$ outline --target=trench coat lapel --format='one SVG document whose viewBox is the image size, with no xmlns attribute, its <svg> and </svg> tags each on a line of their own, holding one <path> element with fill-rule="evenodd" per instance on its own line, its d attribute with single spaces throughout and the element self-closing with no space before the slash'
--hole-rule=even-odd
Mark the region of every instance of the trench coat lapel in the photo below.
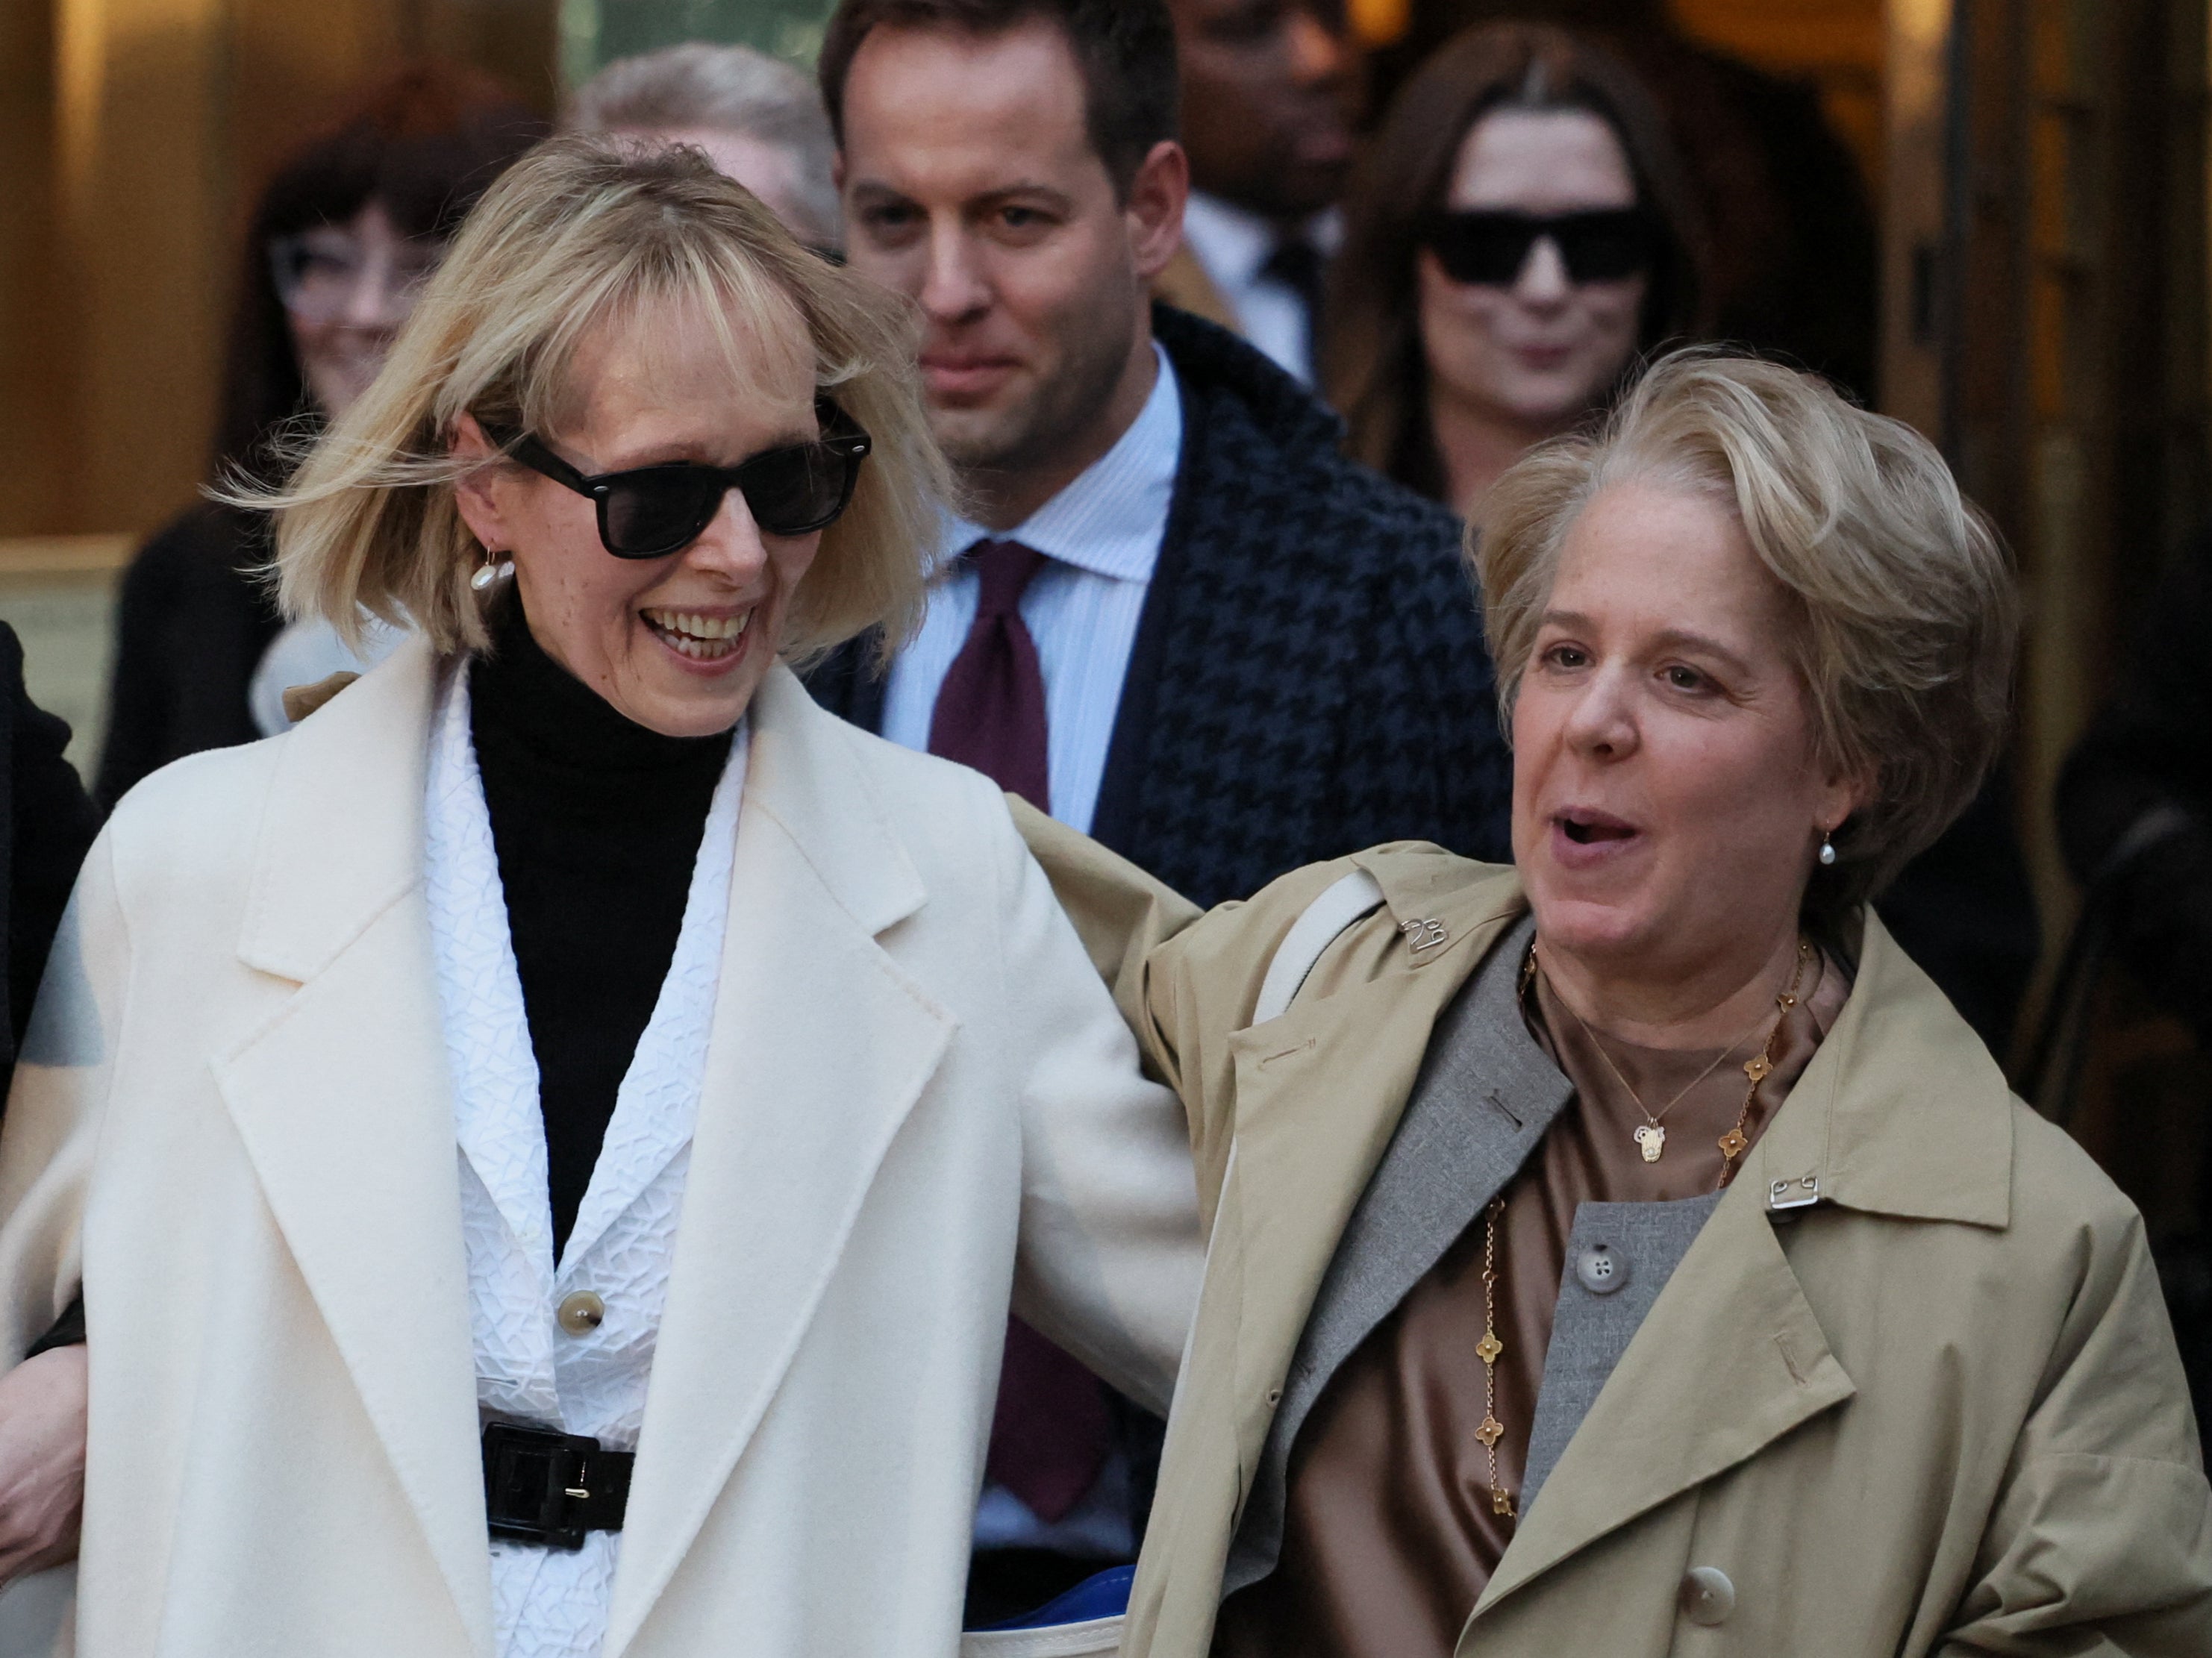
<svg viewBox="0 0 2212 1658">
<path fill-rule="evenodd" d="M 1222 1224 L 1233 1225 L 1237 1262 L 1223 1264 L 1243 1283 L 1242 1297 L 1203 1299 L 1194 1345 L 1235 1352 L 1240 1509 L 1250 1491 L 1280 1388 L 1282 1367 L 1297 1347 L 1344 1230 L 1393 1135 L 1413 1088 L 1436 1023 L 1522 908 L 1516 885 L 1490 885 L 1443 907 L 1400 886 L 1386 865 L 1376 865 L 1389 909 L 1400 926 L 1434 920 L 1444 936 L 1431 950 L 1399 945 L 1403 968 L 1325 998 L 1302 997 L 1280 1017 L 1237 1033 L 1231 1043 L 1237 1072 L 1235 1158 L 1225 1182 Z M 1207 1315 L 1231 1327 L 1205 1328 Z"/>
<path fill-rule="evenodd" d="M 653 1369 L 605 1651 L 614 1658 L 634 1639 L 756 1434 L 835 1271 L 885 1152 L 944 1057 L 955 1023 L 877 942 L 878 935 L 920 908 L 927 896 L 919 876 L 850 750 L 861 738 L 816 706 L 792 675 L 778 668 L 756 699 L 750 763 L 735 853 L 730 915 L 678 1248 Z"/>
<path fill-rule="evenodd" d="M 1747 1170 L 1700 1233 L 1560 1457 L 1478 1603 L 1475 1619 L 1527 1582 L 1606 1533 L 1735 1465 L 1854 1394 L 1853 1383 L 1832 1351 L 1788 1261 Z"/>
<path fill-rule="evenodd" d="M 1857 976 L 1844 1011 L 1644 1322 L 1528 1514 L 1476 1608 L 1475 1618 L 1596 1539 L 1744 1461 L 1856 1391 L 1808 1304 L 1777 1233 L 1802 1204 L 1828 1203 L 1894 1218 L 1999 1227 L 2008 1224 L 2013 1130 L 2008 1089 L 1986 1050 L 1870 913 L 1865 920 Z M 1911 1133 L 1896 1132 L 1900 1114 L 1911 1113 Z"/>
<path fill-rule="evenodd" d="M 276 1218 L 479 1652 L 491 1650 L 491 1611 L 453 1115 L 421 881 L 425 744 L 438 665 L 427 647 L 416 642 L 331 702 L 285 739 L 260 836 L 240 956 L 250 966 L 300 987 L 270 1022 L 215 1066 L 215 1079 Z"/>
</svg>

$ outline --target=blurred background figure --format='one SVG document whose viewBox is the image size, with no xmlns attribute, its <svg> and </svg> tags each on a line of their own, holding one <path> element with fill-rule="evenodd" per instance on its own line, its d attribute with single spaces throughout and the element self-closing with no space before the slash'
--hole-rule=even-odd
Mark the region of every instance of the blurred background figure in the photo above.
<svg viewBox="0 0 2212 1658">
<path fill-rule="evenodd" d="M 1664 340 L 1698 337 L 1711 328 L 1702 214 L 1660 110 L 1632 69 L 1593 41 L 1548 25 L 1478 25 L 1443 46 L 1395 94 L 1349 189 L 1344 246 L 1331 283 L 1324 355 L 1326 392 L 1348 418 L 1352 453 L 1478 525 L 1488 487 L 1531 447 L 1604 412 L 1643 355 Z M 2009 815 L 2010 774 L 2002 773 L 1937 844 L 1913 862 L 1879 904 L 1886 921 L 1995 1050 L 2008 1043 L 2034 966 L 2039 924 L 2019 836 Z"/>
<path fill-rule="evenodd" d="M 1354 155 L 1354 125 L 1360 106 L 1360 53 L 1342 0 L 1171 0 L 1182 72 L 1181 137 L 1189 155 L 1193 187 L 1184 217 L 1184 249 L 1155 283 L 1161 298 L 1239 332 L 1299 380 L 1311 384 L 1324 274 L 1340 232 L 1334 210 Z"/>
<path fill-rule="evenodd" d="M 1607 404 L 1641 351 L 1703 331 L 1703 237 L 1680 161 L 1650 97 L 1620 61 L 1558 28 L 1508 24 L 1474 28 L 1441 48 L 1393 100 L 1350 190 L 1344 245 L 1331 282 L 1324 355 L 1325 392 L 1348 420 L 1354 457 L 1478 522 L 1489 485 L 1534 445 L 1571 428 Z"/>
<path fill-rule="evenodd" d="M 428 64 L 395 75 L 281 169 L 264 192 L 246 240 L 212 471 L 264 478 L 282 466 L 285 440 L 301 438 L 344 412 L 368 386 L 452 231 L 499 173 L 548 129 L 484 76 Z M 262 523 L 226 507 L 204 502 L 190 508 L 145 544 L 125 577 L 118 602 L 109 725 L 94 793 L 106 808 L 150 771 L 186 754 L 250 740 L 283 724 L 276 700 L 286 687 L 362 664 L 319 627 L 288 638 L 256 681 L 283 628 L 263 572 L 270 552 Z"/>
<path fill-rule="evenodd" d="M 1613 53 L 1637 74 L 1662 113 L 1707 230 L 1707 302 L 1715 335 L 1811 367 L 1863 400 L 1874 398 L 1876 388 L 1878 237 L 1866 181 L 1808 81 L 1778 76 L 1690 35 L 1680 21 L 1686 9 L 1660 0 L 1425 0 L 1411 8 L 1407 30 L 1373 63 L 1373 80 L 1386 95 L 1462 30 L 1487 21 L 1536 19 L 1565 27 Z M 1771 15 L 1777 33 L 1808 26 L 1788 8 L 1736 7 L 1739 18 Z"/>
<path fill-rule="evenodd" d="M 2122 666 L 2113 694 L 2075 750 L 2062 777 L 2056 806 L 2069 864 L 2078 878 L 2112 903 L 2118 955 L 2137 973 L 2152 999 L 2189 1025 L 2199 1043 L 2212 1048 L 2212 536 L 2201 536 L 2160 582 Z"/>
<path fill-rule="evenodd" d="M 824 252 L 842 251 L 843 237 L 834 172 L 835 144 L 818 90 L 802 70 L 747 46 L 691 42 L 611 62 L 574 92 L 564 124 L 574 131 L 632 137 L 643 141 L 692 144 L 704 150 L 721 172 L 753 191 L 803 242 Z"/>
<path fill-rule="evenodd" d="M 2105 1084 L 2144 1117 L 2197 1118 L 2195 1135 L 2177 1137 L 2163 1160 L 2182 1164 L 2167 1176 L 2192 1217 L 2158 1239 L 2160 1267 L 2202 1421 L 2212 1423 L 2212 1122 L 2207 1124 L 2201 1055 L 2212 1052 L 2212 533 L 2200 533 L 2160 580 L 2120 665 L 2113 691 L 2069 757 L 2057 790 L 2057 824 L 2069 867 L 2085 889 L 2081 914 L 2055 984 L 2043 1042 L 2024 1084 L 2036 1103 L 2073 1127 L 2079 1122 L 2087 1043 L 2100 1038 L 2106 1067 L 2117 1048 L 2128 1069 Z M 2197 1049 L 2197 1064 L 2159 1053 L 2156 1035 L 2122 1023 L 2130 1004 L 2178 1019 Z M 2128 969 L 2118 996 L 2104 981 L 2107 954 Z"/>
</svg>

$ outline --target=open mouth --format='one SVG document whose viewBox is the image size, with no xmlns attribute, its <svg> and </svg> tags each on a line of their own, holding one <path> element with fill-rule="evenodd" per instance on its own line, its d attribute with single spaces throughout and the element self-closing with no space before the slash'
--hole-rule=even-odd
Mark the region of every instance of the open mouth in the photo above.
<svg viewBox="0 0 2212 1658">
<path fill-rule="evenodd" d="M 1624 841 L 1633 837 L 1638 832 L 1632 825 L 1603 814 L 1571 810 L 1559 814 L 1555 820 L 1566 839 L 1577 845 L 1593 845 Z"/>
<path fill-rule="evenodd" d="M 702 662 L 718 661 L 735 654 L 740 648 L 753 613 L 750 609 L 733 616 L 713 616 L 666 609 L 646 609 L 639 614 L 655 635 L 683 656 Z"/>
</svg>

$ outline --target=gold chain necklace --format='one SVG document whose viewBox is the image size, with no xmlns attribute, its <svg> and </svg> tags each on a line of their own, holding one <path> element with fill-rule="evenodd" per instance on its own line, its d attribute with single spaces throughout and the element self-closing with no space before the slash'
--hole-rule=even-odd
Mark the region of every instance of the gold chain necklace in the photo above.
<svg viewBox="0 0 2212 1658">
<path fill-rule="evenodd" d="M 1634 1129 L 1632 1136 L 1645 1163 L 1656 1163 L 1662 1157 L 1667 1136 L 1662 1120 L 1730 1056 L 1759 1033 L 1769 1017 L 1764 1013 L 1750 1029 L 1717 1054 L 1712 1060 L 1655 1114 L 1644 1104 L 1635 1087 L 1630 1084 L 1603 1042 L 1565 997 L 1559 999 L 1646 1121 Z M 1786 991 L 1776 998 L 1778 1011 L 1773 1016 L 1776 1030 L 1789 1009 L 1795 1005 L 1796 994 L 1810 949 L 1809 944 L 1801 938 L 1796 961 Z M 1534 940 L 1529 947 L 1531 966 L 1535 961 Z M 1739 1119 L 1738 1127 L 1748 1109 L 1748 1100 Z M 1759 1078 L 1752 1079 L 1754 1090 Z"/>
<path fill-rule="evenodd" d="M 1484 1367 L 1485 1416 L 1474 1436 L 1485 1449 L 1488 1490 L 1495 1515 L 1509 1519 L 1516 1518 L 1514 1499 L 1499 1478 L 1497 1447 L 1505 1430 L 1496 1412 L 1496 1364 L 1506 1348 L 1497 1333 L 1497 1256 L 1498 1224 L 1507 1206 L 1501 1193 L 1486 1206 L 1482 1284 L 1486 1329 L 1475 1351 Z M 1750 1145 L 1744 1129 L 1760 1082 L 1774 1070 L 1771 1048 L 1789 1011 L 1795 1007 L 1804 968 L 1812 953 L 1809 942 L 1801 938 L 1796 965 L 1787 989 L 1776 998 L 1778 1011 L 1765 1046 L 1742 1066 L 1749 1084 L 1735 1124 L 1717 1142 L 1723 1158 L 1719 1188 L 1726 1188 L 1734 1176 L 1735 1161 Z M 1537 966 L 1533 940 L 1519 980 L 1518 993 L 1525 997 Z M 1638 1131 L 1637 1137 L 1646 1162 L 1656 1162 L 1660 1151 Z M 1614 1073 L 1642 1110 L 1641 1101 L 1615 1067 Z M 1603 1055 L 1605 1049 L 1585 1023 L 1583 1029 Z M 1755 1030 L 1722 1053 L 1723 1060 Z M 1663 1145 L 1663 1131 L 1654 1119 L 1651 1125 Z M 1717 1059 L 1696 1081 L 1702 1081 L 1720 1063 Z M 1670 1110 L 1689 1090 L 1686 1089 L 1665 1108 Z"/>
<path fill-rule="evenodd" d="M 1486 1456 L 1488 1481 L 1494 1514 L 1512 1519 L 1515 1512 L 1511 1494 L 1505 1491 L 1498 1477 L 1497 1446 L 1505 1430 L 1496 1416 L 1495 1363 L 1505 1349 L 1496 1332 L 1495 1308 L 1497 1229 L 1505 1206 L 1503 1195 L 1494 1198 L 1486 1208 L 1484 1262 L 1482 1278 L 1486 1331 L 1475 1351 L 1485 1368 L 1485 1418 L 1474 1436 L 1482 1444 Z"/>
</svg>

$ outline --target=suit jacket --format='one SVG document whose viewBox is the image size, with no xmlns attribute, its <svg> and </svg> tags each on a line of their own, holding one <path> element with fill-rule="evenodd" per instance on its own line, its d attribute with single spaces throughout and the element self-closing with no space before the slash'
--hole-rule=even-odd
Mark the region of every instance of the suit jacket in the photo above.
<svg viewBox="0 0 2212 1658">
<path fill-rule="evenodd" d="M 64 754 L 70 735 L 67 724 L 33 705 L 25 689 L 22 651 L 14 630 L 0 622 L 0 993 L 8 1015 L 0 1026 L 0 1089 L 4 1089 L 70 889 L 98 825 L 98 816 Z"/>
<path fill-rule="evenodd" d="M 1695 1650 L 1805 1658 L 2102 1654 L 2185 1658 L 2212 1651 L 2212 1494 L 2140 1216 L 2067 1136 L 2019 1104 L 1973 1032 L 1869 914 L 1852 993 L 1833 1029 L 1679 1263 L 1559 1455 L 1460 1637 L 1460 1658 L 1559 1653 L 1650 1658 Z M 1297 1422 L 1370 1325 L 1470 1222 L 1533 1141 L 1547 1096 L 1501 1047 L 1487 1090 L 1416 1157 L 1394 1145 L 1439 1019 L 1528 911 L 1517 876 L 1419 846 L 1384 847 L 1289 877 L 1250 902 L 1206 915 L 1063 827 L 1024 812 L 1024 826 L 1146 1047 L 1188 1104 L 1212 1242 L 1122 1649 L 1131 1658 L 1204 1658 L 1240 1515 L 1279 1497 Z M 1328 947 L 1287 1012 L 1251 1023 L 1267 967 L 1296 920 L 1354 864 L 1375 878 L 1384 902 Z"/>
<path fill-rule="evenodd" d="M 0 1139 L 0 1345 L 17 1355 L 82 1284 L 88 1316 L 91 1414 L 75 1644 L 85 1655 L 484 1658 L 493 1619 L 453 1108 L 422 876 L 427 733 L 437 664 L 416 641 L 282 738 L 183 760 L 131 792 L 88 858 Z M 1177 1102 L 1139 1076 L 1133 1045 L 993 787 L 968 771 L 878 742 L 824 714 L 781 667 L 757 694 L 711 1040 L 605 1649 L 607 1658 L 744 1652 L 950 1658 L 1008 1303 L 1134 1398 L 1164 1405 L 1188 1321 L 1200 1259 L 1191 1164 Z"/>
<path fill-rule="evenodd" d="M 1155 334 L 1173 361 L 1184 398 L 1184 447 L 1168 526 L 1139 624 L 1109 753 L 1091 834 L 1201 903 L 1246 896 L 1289 868 L 1385 840 L 1420 835 L 1476 855 L 1505 856 L 1510 842 L 1510 763 L 1497 725 L 1493 681 L 1455 516 L 1342 457 L 1340 422 L 1264 356 L 1222 329 L 1165 307 L 1155 309 Z M 884 692 L 864 641 L 834 656 L 810 682 L 823 705 L 872 731 L 880 726 Z"/>
</svg>

